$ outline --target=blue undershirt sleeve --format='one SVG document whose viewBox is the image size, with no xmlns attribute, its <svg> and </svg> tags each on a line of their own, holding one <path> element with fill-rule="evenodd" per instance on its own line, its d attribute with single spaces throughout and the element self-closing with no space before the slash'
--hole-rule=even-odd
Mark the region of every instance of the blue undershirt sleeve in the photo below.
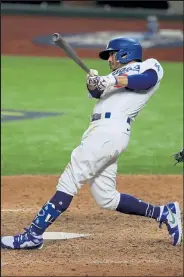
<svg viewBox="0 0 184 277">
<path fill-rule="evenodd" d="M 97 89 L 97 88 L 93 90 L 91 90 L 88 88 L 89 93 L 90 93 L 93 98 L 100 99 L 100 97 L 102 93 L 103 92 Z"/>
<path fill-rule="evenodd" d="M 141 74 L 137 74 L 128 76 L 128 84 L 126 88 L 128 88 L 134 90 L 147 90 L 155 86 L 158 80 L 158 77 L 156 71 L 152 69 L 148 69 L 150 70 L 147 70 Z"/>
</svg>

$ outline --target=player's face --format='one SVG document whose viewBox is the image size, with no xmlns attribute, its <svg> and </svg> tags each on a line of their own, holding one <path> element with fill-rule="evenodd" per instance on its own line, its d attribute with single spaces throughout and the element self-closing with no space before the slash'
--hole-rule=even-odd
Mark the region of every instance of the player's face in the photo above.
<svg viewBox="0 0 184 277">
<path fill-rule="evenodd" d="M 113 71 L 120 67 L 121 67 L 121 65 L 116 59 L 116 53 L 117 52 L 113 51 L 111 52 L 110 52 L 108 60 L 110 69 Z"/>
</svg>

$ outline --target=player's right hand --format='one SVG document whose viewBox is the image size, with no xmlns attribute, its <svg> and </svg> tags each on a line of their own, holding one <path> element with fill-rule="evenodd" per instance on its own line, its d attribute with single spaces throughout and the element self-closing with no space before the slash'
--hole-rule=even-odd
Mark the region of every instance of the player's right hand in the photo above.
<svg viewBox="0 0 184 277">
<path fill-rule="evenodd" d="M 94 87 L 95 89 L 98 84 L 100 77 L 98 76 L 93 76 L 95 77 L 89 76 L 88 77 L 86 83 L 87 81 L 87 85 L 92 86 L 92 90 L 93 88 Z"/>
</svg>

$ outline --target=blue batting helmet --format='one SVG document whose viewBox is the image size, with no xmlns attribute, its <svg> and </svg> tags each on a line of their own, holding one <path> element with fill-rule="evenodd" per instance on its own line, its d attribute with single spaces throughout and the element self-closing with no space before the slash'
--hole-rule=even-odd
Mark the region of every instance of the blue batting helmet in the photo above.
<svg viewBox="0 0 184 277">
<path fill-rule="evenodd" d="M 125 64 L 133 60 L 143 61 L 142 60 L 142 47 L 139 42 L 131 38 L 127 38 L 119 37 L 121 38 L 116 38 L 111 40 L 108 44 L 105 50 L 99 53 L 99 57 L 104 60 L 108 60 L 110 52 L 113 51 L 117 51 L 116 58 L 116 60 L 123 64 Z"/>
</svg>

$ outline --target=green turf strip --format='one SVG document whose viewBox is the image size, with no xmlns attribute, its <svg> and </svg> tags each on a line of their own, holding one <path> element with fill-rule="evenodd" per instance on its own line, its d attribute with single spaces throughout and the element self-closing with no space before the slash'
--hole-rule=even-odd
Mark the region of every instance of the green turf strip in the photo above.
<svg viewBox="0 0 184 277">
<path fill-rule="evenodd" d="M 64 112 L 66 115 L 59 116 L 8 122 L 3 122 L 1 127 L 2 149 L 2 175 L 33 174 L 58 174 L 62 172 L 70 159 L 71 151 L 79 144 L 82 135 L 89 123 L 89 118 L 96 100 L 88 100 L 85 81 L 85 73 L 76 65 L 71 60 L 64 58 L 43 58 L 21 57 L 10 57 L 4 56 L 2 59 L 2 74 L 1 79 L 2 83 L 1 90 L 2 109 L 9 109 L 30 111 L 51 112 Z M 165 74 L 159 90 L 150 100 L 133 124 L 131 138 L 128 149 L 119 159 L 119 173 L 126 174 L 182 174 L 183 164 L 173 165 L 172 154 L 182 149 L 183 135 L 183 95 L 182 88 L 183 80 L 182 63 L 170 63 L 162 62 Z M 108 66 L 105 61 L 85 59 L 85 61 L 90 68 L 98 69 L 100 74 L 104 75 L 108 73 Z"/>
</svg>

